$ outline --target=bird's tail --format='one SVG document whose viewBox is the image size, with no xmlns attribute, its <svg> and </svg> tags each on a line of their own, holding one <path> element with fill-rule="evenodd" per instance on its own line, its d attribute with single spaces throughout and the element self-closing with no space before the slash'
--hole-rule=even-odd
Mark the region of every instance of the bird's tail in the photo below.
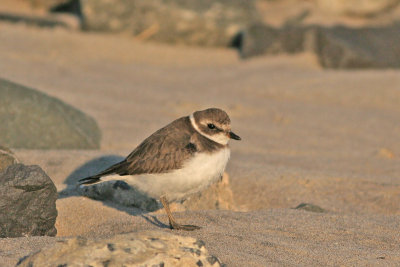
<svg viewBox="0 0 400 267">
<path fill-rule="evenodd" d="M 79 180 L 79 185 L 84 185 L 93 184 L 101 181 L 101 177 L 116 174 L 121 175 L 125 175 L 127 174 L 125 168 L 124 168 L 127 163 L 126 160 L 124 160 L 120 162 L 111 166 L 103 171 L 95 175 L 90 176 Z"/>
</svg>

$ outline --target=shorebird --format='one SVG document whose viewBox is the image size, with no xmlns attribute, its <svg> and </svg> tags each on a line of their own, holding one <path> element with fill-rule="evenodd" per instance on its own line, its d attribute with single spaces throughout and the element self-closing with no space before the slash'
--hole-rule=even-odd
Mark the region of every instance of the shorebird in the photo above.
<svg viewBox="0 0 400 267">
<path fill-rule="evenodd" d="M 195 112 L 188 116 L 182 117 L 155 132 L 147 138 L 128 155 L 124 160 L 111 166 L 98 174 L 84 178 L 79 181 L 81 185 L 85 185 L 112 180 L 121 180 L 151 197 L 160 200 L 164 207 L 169 219 L 170 229 L 187 230 L 193 230 L 201 228 L 194 225 L 186 225 L 178 224 L 172 215 L 169 206 L 170 202 L 184 199 L 190 195 L 203 190 L 221 177 L 224 171 L 230 156 L 230 151 L 228 143 L 230 139 L 241 140 L 239 136 L 231 131 L 231 122 L 227 112 L 217 108 L 211 108 Z"/>
</svg>

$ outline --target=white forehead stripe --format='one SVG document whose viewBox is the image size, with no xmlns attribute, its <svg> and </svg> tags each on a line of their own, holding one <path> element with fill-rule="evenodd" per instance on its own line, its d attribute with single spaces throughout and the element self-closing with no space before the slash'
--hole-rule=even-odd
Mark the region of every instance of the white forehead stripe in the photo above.
<svg viewBox="0 0 400 267">
<path fill-rule="evenodd" d="M 220 144 L 225 145 L 227 144 L 230 138 L 223 133 L 222 132 L 214 136 L 212 136 L 202 132 L 199 128 L 194 118 L 194 117 L 193 113 L 189 115 L 190 121 L 194 129 L 199 133 L 207 138 Z"/>
</svg>

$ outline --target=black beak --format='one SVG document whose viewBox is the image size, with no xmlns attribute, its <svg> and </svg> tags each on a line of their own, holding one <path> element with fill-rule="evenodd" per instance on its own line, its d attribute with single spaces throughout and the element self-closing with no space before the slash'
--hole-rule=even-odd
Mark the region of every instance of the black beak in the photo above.
<svg viewBox="0 0 400 267">
<path fill-rule="evenodd" d="M 241 140 L 241 138 L 237 135 L 234 133 L 230 131 L 229 133 L 229 137 L 232 139 L 237 140 Z"/>
</svg>

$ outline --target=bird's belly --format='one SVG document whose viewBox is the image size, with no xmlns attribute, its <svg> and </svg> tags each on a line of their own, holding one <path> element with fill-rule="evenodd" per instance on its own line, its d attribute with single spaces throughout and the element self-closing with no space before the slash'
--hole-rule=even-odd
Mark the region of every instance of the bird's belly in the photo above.
<svg viewBox="0 0 400 267">
<path fill-rule="evenodd" d="M 191 194 L 201 191 L 220 178 L 224 171 L 230 156 L 230 152 L 228 148 L 226 148 L 211 154 L 201 153 L 197 153 L 194 157 L 184 164 L 183 168 L 166 173 L 160 174 L 148 174 L 133 176 L 126 182 L 129 184 L 148 194 L 150 197 L 158 198 L 164 195 L 171 201 L 179 200 L 184 198 Z"/>
</svg>

